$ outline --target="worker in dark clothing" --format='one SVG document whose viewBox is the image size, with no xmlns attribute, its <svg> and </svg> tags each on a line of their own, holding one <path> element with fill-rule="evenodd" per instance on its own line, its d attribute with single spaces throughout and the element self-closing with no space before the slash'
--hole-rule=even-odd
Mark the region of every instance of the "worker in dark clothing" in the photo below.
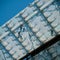
<svg viewBox="0 0 60 60">
<path fill-rule="evenodd" d="M 23 25 L 24 24 L 20 25 L 18 35 L 18 39 L 20 37 L 22 39 L 21 33 Z"/>
<path fill-rule="evenodd" d="M 54 34 L 54 33 L 53 29 L 49 30 L 51 31 L 51 36 L 55 35 Z"/>
<path fill-rule="evenodd" d="M 20 37 L 22 40 L 21 32 L 24 32 L 26 30 L 24 26 L 22 25 L 24 24 L 20 25 L 18 35 L 18 39 Z"/>
</svg>

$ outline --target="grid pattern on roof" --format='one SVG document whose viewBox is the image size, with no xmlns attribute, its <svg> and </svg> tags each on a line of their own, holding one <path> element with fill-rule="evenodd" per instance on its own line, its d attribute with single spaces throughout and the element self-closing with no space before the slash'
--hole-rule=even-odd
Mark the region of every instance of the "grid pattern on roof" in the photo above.
<svg viewBox="0 0 60 60">
<path fill-rule="evenodd" d="M 60 15 L 58 10 L 55 8 L 57 8 L 54 0 L 51 0 L 47 2 L 43 0 L 37 0 L 34 2 L 29 6 L 23 10 L 10 20 L 5 24 L 2 26 L 2 28 L 4 31 L 5 32 L 0 34 L 1 37 L 0 38 L 2 47 L 3 47 L 5 51 L 9 51 L 6 53 L 10 56 L 11 56 L 12 59 L 20 59 L 21 58 L 32 51 L 37 48 L 41 45 L 45 43 L 54 37 L 55 35 L 60 34 L 60 22 L 59 18 L 60 20 Z"/>
</svg>

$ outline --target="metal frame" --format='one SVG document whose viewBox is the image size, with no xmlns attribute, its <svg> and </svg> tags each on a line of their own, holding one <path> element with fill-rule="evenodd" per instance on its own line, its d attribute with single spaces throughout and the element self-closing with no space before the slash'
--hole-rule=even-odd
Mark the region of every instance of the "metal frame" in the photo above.
<svg viewBox="0 0 60 60">
<path fill-rule="evenodd" d="M 47 48 L 59 41 L 60 41 L 60 33 L 59 35 L 55 35 L 57 36 L 47 42 L 43 44 L 33 51 L 27 54 L 27 55 L 20 59 L 18 60 L 22 60 L 26 58 L 27 58 L 27 60 L 29 59 L 29 56 L 33 57 L 34 56 L 42 51 Z"/>
</svg>

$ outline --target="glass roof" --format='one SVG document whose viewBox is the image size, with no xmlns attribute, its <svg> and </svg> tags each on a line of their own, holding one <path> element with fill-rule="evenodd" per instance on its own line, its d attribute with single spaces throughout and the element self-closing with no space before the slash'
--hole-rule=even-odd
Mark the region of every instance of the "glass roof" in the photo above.
<svg viewBox="0 0 60 60">
<path fill-rule="evenodd" d="M 8 60 L 11 59 L 9 60 L 19 59 L 23 57 L 27 54 L 36 49 L 40 46 L 48 41 L 54 37 L 58 34 L 60 34 L 60 22 L 59 18 L 60 20 L 60 14 L 58 9 L 57 11 L 57 3 L 56 5 L 54 0 L 51 0 L 47 2 L 43 0 L 38 0 L 37 2 L 37 0 L 34 2 L 29 6 L 23 10 L 14 17 L 11 19 L 6 23 L 2 26 L 0 31 L 2 31 L 3 28 L 4 33 L 1 33 L 0 35 L 1 47 L 2 47 L 1 49 L 4 53 L 6 59 Z M 38 4 L 42 3 L 41 4 L 41 5 Z"/>
</svg>

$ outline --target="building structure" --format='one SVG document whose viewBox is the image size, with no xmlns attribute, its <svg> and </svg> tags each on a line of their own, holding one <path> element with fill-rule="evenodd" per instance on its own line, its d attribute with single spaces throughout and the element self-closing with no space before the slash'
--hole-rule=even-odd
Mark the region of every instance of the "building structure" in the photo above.
<svg viewBox="0 0 60 60">
<path fill-rule="evenodd" d="M 12 18 L 7 22 L 3 25 L 1 26 L 0 31 L 0 44 L 1 48 L 0 46 L 1 54 L 2 54 L 1 56 L 2 58 L 2 55 L 4 55 L 3 58 L 5 58 L 5 60 L 18 60 L 24 57 L 24 56 L 38 48 L 40 46 L 49 41 L 57 35 L 59 35 L 60 33 L 60 12 L 59 14 L 60 10 L 60 9 L 57 8 L 60 7 L 57 3 L 59 3 L 55 1 L 57 0 L 35 0 L 34 2 L 30 4 L 30 5 L 20 12 L 15 16 Z M 38 60 L 36 59 L 41 60 L 51 60 L 55 58 L 55 60 L 56 60 L 60 59 L 60 41 L 58 42 L 52 46 L 46 49 L 35 56 L 28 60 Z M 26 58 L 23 60 L 27 60 L 27 58 Z M 1 58 L 0 59 L 1 60 L 3 59 Z"/>
</svg>

